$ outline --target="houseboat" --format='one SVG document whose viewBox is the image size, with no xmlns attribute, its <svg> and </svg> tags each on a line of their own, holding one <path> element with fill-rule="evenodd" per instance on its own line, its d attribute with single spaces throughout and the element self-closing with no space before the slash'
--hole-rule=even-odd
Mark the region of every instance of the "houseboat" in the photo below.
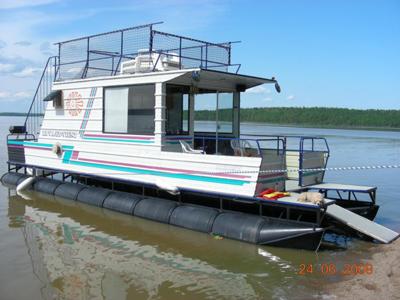
<svg viewBox="0 0 400 300">
<path fill-rule="evenodd" d="M 231 63 L 232 42 L 213 43 L 154 30 L 155 23 L 75 39 L 58 43 L 58 55 L 48 59 L 24 124 L 12 125 L 7 139 L 9 158 L 9 172 L 3 176 L 3 182 L 33 189 L 150 219 L 216 235 L 261 244 L 318 250 L 326 229 L 348 229 L 384 242 L 389 242 L 399 235 L 379 227 L 372 234 L 363 222 L 371 224 L 377 212 L 375 187 L 327 184 L 323 182 L 325 170 L 330 153 L 327 141 L 321 137 L 297 136 L 253 136 L 240 134 L 240 98 L 243 91 L 264 84 L 272 84 L 279 93 L 281 88 L 274 77 L 264 78 L 239 74 L 240 64 Z M 316 190 L 323 198 L 318 202 L 304 202 L 300 193 Z M 197 118 L 205 109 L 211 110 L 207 124 Z M 359 221 L 349 226 L 348 218 Z M 367 196 L 368 200 L 361 200 L 356 194 Z"/>
</svg>

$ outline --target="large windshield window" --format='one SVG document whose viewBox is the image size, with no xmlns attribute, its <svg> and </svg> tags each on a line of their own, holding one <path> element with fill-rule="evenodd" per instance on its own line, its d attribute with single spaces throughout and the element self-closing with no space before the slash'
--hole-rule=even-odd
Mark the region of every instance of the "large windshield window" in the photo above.
<svg viewBox="0 0 400 300">
<path fill-rule="evenodd" d="M 210 92 L 206 93 L 201 93 L 195 94 L 195 121 L 194 128 L 195 132 L 206 132 L 213 133 L 217 132 L 222 133 L 232 133 L 233 127 L 233 93 L 223 93 Z"/>
</svg>

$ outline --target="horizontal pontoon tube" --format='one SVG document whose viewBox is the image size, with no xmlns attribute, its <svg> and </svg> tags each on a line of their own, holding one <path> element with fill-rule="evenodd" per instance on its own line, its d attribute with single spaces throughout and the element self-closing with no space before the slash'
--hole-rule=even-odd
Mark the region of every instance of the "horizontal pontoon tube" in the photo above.
<svg viewBox="0 0 400 300">
<path fill-rule="evenodd" d="M 76 183 L 64 182 L 46 178 L 38 177 L 33 185 L 35 191 L 41 192 L 109 209 L 131 215 L 193 230 L 251 243 L 257 244 L 313 250 L 318 250 L 324 233 L 324 229 L 309 224 L 288 220 L 281 220 L 237 212 L 222 211 L 214 208 L 196 205 L 184 204 L 170 200 L 132 194 L 95 187 L 87 186 Z M 2 178 L 2 183 L 12 185 L 26 178 L 26 174 L 14 173 L 6 173 Z"/>
</svg>

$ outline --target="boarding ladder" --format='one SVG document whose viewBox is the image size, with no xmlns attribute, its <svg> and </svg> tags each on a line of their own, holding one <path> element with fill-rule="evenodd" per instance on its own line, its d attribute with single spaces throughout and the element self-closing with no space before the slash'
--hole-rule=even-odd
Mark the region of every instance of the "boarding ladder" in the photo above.
<svg viewBox="0 0 400 300">
<path fill-rule="evenodd" d="M 35 136 L 36 137 L 39 135 L 47 103 L 42 100 L 50 93 L 52 89 L 52 85 L 57 75 L 58 67 L 57 69 L 58 58 L 57 56 L 53 56 L 48 58 L 48 59 L 42 73 L 37 87 L 24 123 L 25 128 L 27 133 Z"/>
</svg>

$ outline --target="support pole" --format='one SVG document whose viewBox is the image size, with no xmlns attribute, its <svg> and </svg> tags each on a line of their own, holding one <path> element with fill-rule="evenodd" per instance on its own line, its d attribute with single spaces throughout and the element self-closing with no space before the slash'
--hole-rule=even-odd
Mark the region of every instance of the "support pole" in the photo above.
<svg viewBox="0 0 400 300">
<path fill-rule="evenodd" d="M 165 135 L 165 126 L 166 104 L 166 84 L 161 82 L 155 84 L 155 107 L 154 105 L 155 113 L 155 120 L 154 118 L 155 123 L 154 140 L 156 146 L 162 147 L 164 143 L 163 143 Z"/>
</svg>

